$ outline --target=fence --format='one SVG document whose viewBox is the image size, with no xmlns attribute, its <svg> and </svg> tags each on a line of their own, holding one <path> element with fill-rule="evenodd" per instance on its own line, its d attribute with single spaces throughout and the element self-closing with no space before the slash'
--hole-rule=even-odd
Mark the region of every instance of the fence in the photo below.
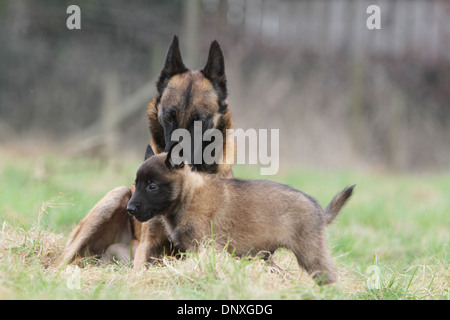
<svg viewBox="0 0 450 320">
<path fill-rule="evenodd" d="M 436 61 L 442 59 L 450 59 L 450 0 L 337 0 L 291 1 L 251 0 L 229 0 L 224 3 L 227 8 L 228 23 L 235 27 L 243 28 L 245 34 L 271 44 L 283 47 L 292 46 L 315 52 L 321 55 L 333 55 L 342 51 L 357 55 L 363 53 L 378 55 L 390 55 L 397 56 L 406 54 L 419 56 L 424 59 Z M 366 9 L 372 5 L 378 5 L 381 10 L 381 27 L 385 32 L 370 30 L 366 27 L 366 22 L 369 16 Z M 219 1 L 205 0 L 207 10 L 213 2 L 218 5 Z M 213 6 L 210 10 L 217 9 Z"/>
</svg>

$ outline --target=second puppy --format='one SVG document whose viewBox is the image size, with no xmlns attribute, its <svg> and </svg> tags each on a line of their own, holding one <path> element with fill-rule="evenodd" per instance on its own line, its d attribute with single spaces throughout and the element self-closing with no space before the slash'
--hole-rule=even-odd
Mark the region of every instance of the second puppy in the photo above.
<svg viewBox="0 0 450 320">
<path fill-rule="evenodd" d="M 190 251 L 207 236 L 211 236 L 212 227 L 216 245 L 220 247 L 228 246 L 228 250 L 238 255 L 255 254 L 262 252 L 272 252 L 282 247 L 293 251 L 299 263 L 320 285 L 338 281 L 326 242 L 326 226 L 332 222 L 352 194 L 354 186 L 346 188 L 336 195 L 327 207 L 323 210 L 316 200 L 304 193 L 289 186 L 269 181 L 250 181 L 235 179 L 222 179 L 215 176 L 193 171 L 189 165 L 175 164 L 172 160 L 173 145 L 169 152 L 151 156 L 138 169 L 135 182 L 136 188 L 126 210 L 139 221 L 144 222 L 153 218 L 161 219 L 171 242 L 179 250 Z M 151 256 L 152 246 L 150 241 L 146 250 Z"/>
</svg>

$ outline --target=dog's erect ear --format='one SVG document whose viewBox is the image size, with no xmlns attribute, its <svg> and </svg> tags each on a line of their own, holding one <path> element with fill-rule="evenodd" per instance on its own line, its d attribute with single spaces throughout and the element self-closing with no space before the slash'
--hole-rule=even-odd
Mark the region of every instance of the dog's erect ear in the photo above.
<svg viewBox="0 0 450 320">
<path fill-rule="evenodd" d="M 224 57 L 220 45 L 215 39 L 211 44 L 210 48 L 207 62 L 205 66 L 201 71 L 205 77 L 209 79 L 218 93 L 219 99 L 220 101 L 224 101 L 227 96 L 226 79 L 225 72 Z"/>
<path fill-rule="evenodd" d="M 145 153 L 145 157 L 144 160 L 146 160 L 155 155 L 155 152 L 154 154 L 153 150 L 150 145 L 147 145 Z"/>
<path fill-rule="evenodd" d="M 183 168 L 185 164 L 182 158 L 176 155 L 178 151 L 178 155 L 181 147 L 181 144 L 178 143 L 180 142 L 173 142 L 170 146 L 170 147 L 165 160 L 164 162 L 167 168 L 172 169 L 174 169 Z"/>
<path fill-rule="evenodd" d="M 170 78 L 175 75 L 182 73 L 188 70 L 185 66 L 182 60 L 180 51 L 179 46 L 178 37 L 175 35 L 167 53 L 165 63 L 160 75 L 159 79 L 157 83 L 157 89 L 159 94 L 161 94 L 166 86 Z"/>
</svg>

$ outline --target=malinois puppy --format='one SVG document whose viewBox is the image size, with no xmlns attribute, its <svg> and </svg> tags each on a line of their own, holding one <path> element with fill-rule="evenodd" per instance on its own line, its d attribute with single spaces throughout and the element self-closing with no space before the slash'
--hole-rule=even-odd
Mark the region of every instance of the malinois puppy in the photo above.
<svg viewBox="0 0 450 320">
<path fill-rule="evenodd" d="M 172 132 L 176 129 L 182 128 L 192 132 L 194 125 L 194 121 L 201 121 L 203 132 L 212 128 L 220 130 L 223 135 L 223 150 L 222 155 L 226 160 L 226 143 L 233 144 L 233 139 L 226 135 L 226 129 L 232 129 L 231 115 L 227 103 L 227 89 L 223 54 L 220 46 L 216 40 L 211 43 L 206 64 L 202 70 L 192 71 L 186 68 L 182 60 L 177 36 L 174 36 L 166 57 L 164 65 L 156 85 L 157 93 L 148 106 L 147 114 L 151 137 L 150 142 L 152 149 L 157 153 L 165 151 L 170 144 Z M 87 215 L 72 232 L 70 239 L 62 255 L 53 265 L 57 266 L 72 262 L 76 256 L 82 256 L 103 255 L 103 260 L 108 260 L 113 257 L 133 259 L 135 266 L 145 263 L 149 257 L 146 250 L 148 243 L 152 243 L 153 248 L 157 247 L 159 251 L 166 252 L 170 244 L 161 222 L 156 218 L 144 224 L 130 218 L 126 212 L 126 206 L 134 190 L 134 187 L 120 187 L 111 191 L 93 207 Z M 192 161 L 192 169 L 218 175 L 224 178 L 229 178 L 233 176 L 231 166 L 232 161 L 223 161 L 219 164 L 208 164 L 202 163 L 196 164 Z M 203 150 L 193 150 L 192 157 Z M 133 250 L 130 258 L 130 246 Z M 207 147 L 204 142 L 202 148 Z"/>
<path fill-rule="evenodd" d="M 168 237 L 177 249 L 190 251 L 194 249 L 195 244 L 211 234 L 211 225 L 214 233 L 215 243 L 220 246 L 227 246 L 228 250 L 238 255 L 253 254 L 260 252 L 272 252 L 281 247 L 292 250 L 299 264 L 321 285 L 337 281 L 337 276 L 333 267 L 326 241 L 326 226 L 332 222 L 352 194 L 354 186 L 346 188 L 336 195 L 324 211 L 314 198 L 287 185 L 266 181 L 248 181 L 236 179 L 222 179 L 217 176 L 196 172 L 182 162 L 178 164 L 172 159 L 171 148 L 168 153 L 151 156 L 141 165 L 136 174 L 135 191 L 127 206 L 127 211 L 141 222 L 161 219 Z M 155 253 L 154 249 L 149 246 L 148 252 Z"/>
</svg>

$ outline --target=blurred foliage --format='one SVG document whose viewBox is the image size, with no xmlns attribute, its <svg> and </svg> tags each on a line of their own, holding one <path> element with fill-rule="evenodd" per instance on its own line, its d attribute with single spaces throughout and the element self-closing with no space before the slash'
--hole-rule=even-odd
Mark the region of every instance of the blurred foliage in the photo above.
<svg viewBox="0 0 450 320">
<path fill-rule="evenodd" d="M 123 108 L 123 102 L 146 84 L 156 79 L 162 66 L 167 48 L 174 34 L 179 35 L 183 58 L 189 68 L 198 69 L 204 64 L 210 42 L 216 38 L 224 49 L 229 90 L 229 103 L 236 126 L 244 128 L 280 128 L 280 159 L 285 163 L 338 167 L 367 165 L 402 170 L 450 168 L 450 67 L 449 44 L 446 35 L 449 25 L 448 1 L 372 1 L 382 8 L 382 30 L 369 31 L 365 26 L 366 14 L 364 3 L 349 0 L 323 1 L 270 1 L 226 0 L 160 1 L 119 1 L 1 0 L 0 5 L 0 143 L 19 144 L 21 140 L 42 137 L 46 140 L 63 142 L 101 121 L 105 77 L 118 78 L 118 106 Z M 119 128 L 119 145 L 115 147 L 140 153 L 149 138 L 145 115 L 146 102 L 140 106 L 142 111 Z M 67 7 L 73 3 L 81 7 L 81 30 L 66 29 Z"/>
</svg>

